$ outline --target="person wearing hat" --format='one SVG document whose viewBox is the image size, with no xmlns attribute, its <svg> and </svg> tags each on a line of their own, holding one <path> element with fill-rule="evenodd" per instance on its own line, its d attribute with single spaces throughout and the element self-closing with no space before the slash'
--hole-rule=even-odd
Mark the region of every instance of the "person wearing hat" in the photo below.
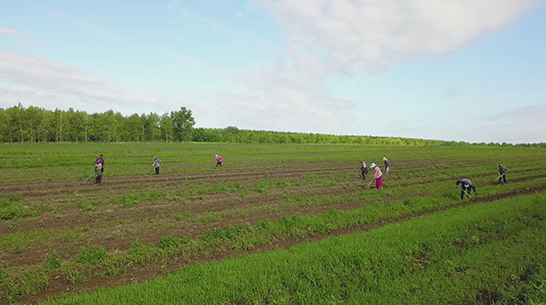
<svg viewBox="0 0 546 305">
<path fill-rule="evenodd" d="M 154 156 L 154 160 L 153 165 L 155 169 L 157 175 L 158 174 L 159 174 L 160 165 L 161 161 L 157 156 Z"/>
<path fill-rule="evenodd" d="M 368 173 L 368 169 L 366 163 L 361 159 L 360 158 L 361 171 L 363 179 L 364 181 L 365 179 L 365 175 L 369 174 Z"/>
<path fill-rule="evenodd" d="M 389 172 L 390 167 L 390 163 L 388 159 L 385 157 L 383 157 L 383 159 L 385 167 L 385 174 L 388 174 Z"/>
<path fill-rule="evenodd" d="M 503 178 L 505 184 L 506 182 L 506 176 L 507 168 L 504 166 L 500 164 L 499 163 L 498 174 L 498 183 L 500 184 Z"/>
<path fill-rule="evenodd" d="M 216 167 L 220 166 L 221 168 L 222 164 L 222 157 L 218 155 L 215 155 L 216 157 L 217 162 Z"/>
<path fill-rule="evenodd" d="M 371 168 L 374 169 L 374 178 L 376 182 L 376 188 L 379 189 L 383 189 L 383 185 L 382 178 L 383 175 L 381 171 L 379 166 L 378 166 L 374 163 L 372 163 Z"/>
</svg>

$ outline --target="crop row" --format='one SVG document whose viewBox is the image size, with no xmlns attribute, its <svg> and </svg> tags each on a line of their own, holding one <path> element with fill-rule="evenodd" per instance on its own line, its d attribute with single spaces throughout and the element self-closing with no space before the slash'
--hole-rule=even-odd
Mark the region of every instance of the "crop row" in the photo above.
<svg viewBox="0 0 546 305">
<path fill-rule="evenodd" d="M 542 150 L 523 148 L 481 148 L 409 147 L 393 150 L 393 146 L 376 146 L 354 145 L 347 146 L 325 145 L 280 146 L 214 145 L 179 144 L 162 146 L 142 145 L 142 149 L 136 144 L 101 144 L 99 148 L 86 145 L 45 145 L 40 147 L 34 146 L 4 146 L 0 156 L 0 170 L 3 174 L 0 179 L 8 183 L 31 181 L 54 181 L 66 179 L 82 180 L 91 173 L 93 160 L 101 153 L 105 154 L 108 175 L 116 176 L 139 175 L 152 172 L 151 161 L 152 155 L 159 155 L 165 167 L 161 170 L 165 173 L 189 173 L 212 171 L 215 153 L 223 155 L 227 167 L 235 170 L 250 168 L 260 169 L 279 166 L 291 167 L 304 165 L 315 166 L 325 162 L 339 162 L 343 164 L 357 164 L 362 157 L 366 162 L 380 161 L 385 154 L 394 162 L 419 161 L 433 165 L 446 162 L 460 162 L 474 163 L 483 160 L 496 160 L 500 162 L 514 161 L 520 159 L 540 158 L 545 155 Z"/>
<path fill-rule="evenodd" d="M 88 277 L 112 275 L 127 271 L 136 263 L 146 264 L 160 261 L 172 256 L 187 258 L 204 255 L 212 251 L 227 251 L 231 249 L 240 249 L 249 250 L 259 245 L 278 240 L 311 236 L 338 229 L 373 223 L 436 211 L 440 209 L 456 206 L 461 203 L 457 196 L 449 193 L 440 193 L 425 197 L 418 197 L 395 201 L 384 204 L 367 205 L 356 209 L 344 211 L 332 210 L 313 216 L 304 216 L 297 214 L 290 217 L 285 216 L 275 222 L 265 219 L 259 222 L 254 226 L 243 224 L 207 231 L 203 234 L 194 238 L 190 235 L 181 238 L 171 235 L 162 237 L 157 245 L 143 244 L 137 241 L 124 253 L 108 253 L 104 247 L 83 248 L 76 256 L 74 260 L 64 261 L 55 270 L 50 270 L 48 261 L 58 257 L 57 252 L 50 253 L 43 264 L 36 266 L 27 266 L 8 268 L 3 271 L 7 280 L 3 284 L 7 294 L 14 297 L 45 289 L 50 278 L 61 275 L 70 283 L 82 282 Z M 489 196 L 506 194 L 510 195 L 513 190 L 523 186 L 514 184 L 504 189 L 489 187 L 483 188 L 483 193 Z M 544 186 L 546 179 L 538 179 L 532 183 L 537 186 Z M 82 257 L 92 257 L 86 262 Z M 136 253 L 140 253 L 141 257 L 135 257 Z"/>
<path fill-rule="evenodd" d="M 363 233 L 351 234 L 302 245 L 286 250 L 257 254 L 214 264 L 204 264 L 184 268 L 177 273 L 151 282 L 101 290 L 88 295 L 68 296 L 46 304 L 135 304 L 135 299 L 140 304 L 198 304 L 245 303 L 300 304 L 304 303 L 447 304 L 489 303 L 502 300 L 509 304 L 511 298 L 531 304 L 544 300 L 543 289 L 544 271 L 540 266 L 546 265 L 546 208 L 543 204 L 546 194 L 526 196 L 452 210 Z M 187 239 L 164 238 L 158 247 L 162 251 L 175 251 L 195 246 L 195 242 Z M 131 253 L 133 259 L 144 260 L 149 258 L 149 245 L 135 244 Z M 106 253 L 98 249 L 88 249 L 80 255 L 95 253 L 87 259 L 109 261 Z M 282 220 L 286 227 L 297 228 L 305 217 Z M 331 216 L 317 223 L 326 224 L 340 217 L 340 212 L 330 212 Z M 274 224 L 264 222 L 256 231 L 268 231 Z M 225 229 L 218 238 L 229 238 Z M 246 233 L 250 228 L 238 228 Z M 213 233 L 207 239 L 215 238 Z"/>
<path fill-rule="evenodd" d="M 133 221 L 129 220 L 111 221 L 92 227 L 87 226 L 81 227 L 43 230 L 26 233 L 7 234 L 0 236 L 0 247 L 6 251 L 25 251 L 33 246 L 58 243 L 85 244 L 85 240 L 91 237 L 101 236 L 100 232 L 107 233 L 110 227 L 115 226 L 116 230 L 120 230 L 135 234 L 142 230 L 147 230 L 154 227 L 158 229 L 179 231 L 191 224 L 206 223 L 210 225 L 234 218 L 248 218 L 254 215 L 269 215 L 283 213 L 293 214 L 298 208 L 330 206 L 334 205 L 339 209 L 351 208 L 399 199 L 411 201 L 417 197 L 428 196 L 438 196 L 456 200 L 459 194 L 452 181 L 448 181 L 429 185 L 416 184 L 406 187 L 396 187 L 379 192 L 375 190 L 360 190 L 334 195 L 308 195 L 288 194 L 281 199 L 257 205 L 240 207 L 235 206 L 231 208 L 214 212 L 203 212 L 199 214 L 192 213 L 183 209 L 167 218 L 157 219 L 150 219 L 146 218 L 142 221 Z M 489 186 L 478 189 L 481 197 L 517 191 L 519 189 L 538 187 L 546 184 L 546 178 L 542 177 L 537 178 L 530 173 L 521 173 L 518 175 L 526 181 L 517 182 L 502 186 Z"/>
<path fill-rule="evenodd" d="M 242 199 L 252 192 L 267 196 L 272 189 L 280 189 L 285 193 L 289 195 L 294 188 L 299 186 L 315 188 L 331 187 L 342 184 L 346 188 L 356 187 L 362 183 L 355 179 L 355 174 L 350 172 L 336 172 L 329 174 L 322 175 L 310 174 L 304 174 L 302 178 L 288 179 L 275 179 L 271 177 L 267 179 L 252 180 L 246 184 L 239 181 L 220 181 L 215 183 L 205 182 L 175 182 L 173 186 L 169 188 L 165 184 L 148 187 L 138 190 L 128 189 L 124 190 L 114 189 L 101 191 L 101 196 L 93 196 L 92 192 L 86 197 L 79 193 L 63 199 L 53 199 L 39 200 L 34 204 L 20 195 L 13 194 L 7 198 L 0 198 L 0 219 L 8 219 L 28 217 L 34 217 L 46 212 L 56 212 L 59 207 L 59 203 L 69 202 L 63 206 L 67 208 L 71 207 L 70 201 L 77 201 L 77 206 L 84 211 L 92 210 L 94 206 L 104 207 L 110 205 L 130 207 L 142 202 L 165 200 L 170 202 L 185 203 L 198 199 L 202 199 L 207 194 L 226 194 L 239 192 Z M 387 179 L 390 186 L 430 183 L 462 177 L 465 172 L 468 177 L 486 175 L 492 171 L 486 164 L 469 169 L 459 168 L 451 168 L 443 166 L 438 166 L 431 169 L 413 170 L 400 170 L 395 173 L 396 180 Z M 511 179 L 518 176 L 511 174 L 523 171 L 538 171 L 543 168 L 541 163 L 527 161 L 513 164 L 515 168 L 510 174 Z M 541 167 L 528 168 L 532 164 Z"/>
<path fill-rule="evenodd" d="M 233 218 L 246 218 L 256 215 L 269 215 L 273 213 L 290 213 L 299 208 L 329 206 L 334 205 L 338 208 L 351 207 L 373 204 L 377 202 L 385 202 L 397 198 L 410 200 L 415 197 L 433 194 L 439 194 L 453 198 L 458 198 L 458 192 L 452 180 L 430 184 L 414 184 L 403 187 L 402 186 L 385 189 L 379 192 L 375 190 L 349 189 L 340 194 L 320 195 L 314 195 L 313 192 L 303 195 L 293 192 L 284 192 L 282 196 L 277 199 L 267 202 L 260 201 L 259 205 L 233 205 L 223 210 L 213 212 L 206 209 L 199 213 L 186 209 L 183 203 L 179 208 L 177 213 L 172 213 L 170 217 L 158 219 L 143 218 L 145 223 L 129 220 L 109 221 L 91 228 L 91 233 L 89 226 L 83 227 L 43 230 L 26 233 L 5 234 L 0 237 L 0 247 L 6 251 L 10 249 L 20 251 L 24 250 L 33 245 L 64 241 L 69 242 L 76 240 L 81 244 L 85 239 L 81 237 L 74 238 L 78 235 L 97 236 L 102 227 L 108 230 L 108 226 L 115 226 L 119 229 L 134 233 L 152 226 L 169 230 L 186 226 L 191 223 L 214 223 Z M 536 176 L 536 172 L 524 172 L 512 175 L 514 180 L 523 179 L 524 181 L 516 182 L 501 186 L 490 186 L 478 189 L 481 195 L 494 195 L 498 192 L 510 192 L 522 188 L 539 186 L 545 182 L 544 176 Z M 482 181 L 487 181 L 488 176 L 475 180 L 478 186 Z M 17 225 L 17 221 L 11 224 Z"/>
</svg>

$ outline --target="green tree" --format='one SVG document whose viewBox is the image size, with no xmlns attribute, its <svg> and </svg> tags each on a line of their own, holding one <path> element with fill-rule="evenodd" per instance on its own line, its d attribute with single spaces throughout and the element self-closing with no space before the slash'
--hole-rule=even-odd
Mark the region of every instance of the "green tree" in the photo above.
<svg viewBox="0 0 546 305">
<path fill-rule="evenodd" d="M 144 137 L 143 132 L 144 130 L 141 118 L 138 114 L 133 114 L 125 120 L 125 125 L 123 129 L 123 141 L 143 141 Z"/>
<path fill-rule="evenodd" d="M 55 129 L 55 141 L 58 142 L 63 142 L 64 131 L 63 130 L 64 126 L 63 117 L 63 111 L 59 109 L 56 109 L 53 113 L 53 118 L 52 122 L 51 122 Z"/>
<path fill-rule="evenodd" d="M 31 106 L 26 109 L 26 116 L 28 127 L 28 131 L 29 141 L 32 143 L 39 141 L 39 137 L 38 132 L 43 116 L 42 115 L 43 110 L 37 107 Z"/>
<path fill-rule="evenodd" d="M 175 111 L 171 112 L 171 116 L 173 124 L 174 138 L 178 141 L 190 141 L 192 136 L 193 126 L 195 125 L 195 121 L 190 110 L 185 107 L 181 107 L 179 111 Z"/>
<path fill-rule="evenodd" d="M 146 118 L 145 126 L 146 138 L 149 142 L 150 141 L 154 142 L 161 139 L 162 131 L 160 127 L 160 120 L 161 120 L 160 116 L 155 113 L 150 113 Z"/>
<path fill-rule="evenodd" d="M 8 116 L 3 108 L 0 108 L 0 142 L 7 142 L 9 141 L 7 133 L 8 126 L 9 122 L 8 120 Z"/>
<path fill-rule="evenodd" d="M 25 139 L 25 128 L 26 130 L 25 121 L 25 111 L 20 102 L 18 105 L 7 109 L 6 112 L 8 119 L 8 134 L 10 138 L 10 142 L 17 142 L 24 143 Z"/>
<path fill-rule="evenodd" d="M 170 115 L 166 112 L 161 116 L 160 121 L 161 136 L 164 138 L 166 143 L 168 143 L 173 140 L 173 132 L 174 128 L 173 121 Z"/>
<path fill-rule="evenodd" d="M 42 117 L 38 126 L 37 132 L 37 136 L 41 141 L 45 143 L 49 141 L 55 141 L 55 130 L 52 126 L 53 116 L 53 112 L 49 110 L 44 110 L 41 114 Z"/>
</svg>

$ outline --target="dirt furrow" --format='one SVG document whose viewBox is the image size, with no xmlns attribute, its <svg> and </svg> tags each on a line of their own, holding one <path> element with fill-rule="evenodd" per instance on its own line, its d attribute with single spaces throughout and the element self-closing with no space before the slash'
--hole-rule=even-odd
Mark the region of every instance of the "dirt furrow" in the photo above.
<svg viewBox="0 0 546 305">
<path fill-rule="evenodd" d="M 269 195 L 257 195 L 241 198 L 238 193 L 207 195 L 201 200 L 195 200 L 185 204 L 178 203 L 165 200 L 149 202 L 142 202 L 129 209 L 125 208 L 101 210 L 97 212 L 85 212 L 74 205 L 74 208 L 61 210 L 52 215 L 46 213 L 35 219 L 24 219 L 17 221 L 17 228 L 10 228 L 11 222 L 0 222 L 0 232 L 9 233 L 27 233 L 34 230 L 73 227 L 94 226 L 110 222 L 127 220 L 134 221 L 141 221 L 145 219 L 166 218 L 172 218 L 175 213 L 182 213 L 189 212 L 193 215 L 210 212 L 225 210 L 231 210 L 256 205 L 262 205 L 281 200 L 285 195 L 281 189 L 273 189 Z M 358 191 L 364 186 L 355 184 L 349 188 L 341 185 L 325 188 L 301 187 L 291 190 L 291 194 L 307 196 L 318 195 L 336 195 Z M 427 184 L 459 179 L 456 177 L 434 179 L 427 181 L 410 182 L 393 186 L 402 187 L 415 184 Z M 509 183 L 520 182 L 546 177 L 546 174 L 514 179 L 509 179 Z M 542 168 L 526 170 L 514 170 L 513 173 L 542 171 Z M 484 177 L 490 174 L 475 175 L 475 177 Z"/>
<path fill-rule="evenodd" d="M 469 201 L 464 201 L 456 205 L 422 212 L 397 218 L 387 219 L 374 223 L 361 225 L 334 230 L 326 233 L 301 238 L 285 239 L 258 246 L 250 250 L 228 250 L 221 252 L 213 252 L 206 256 L 201 256 L 189 258 L 177 257 L 172 257 L 165 264 L 150 266 L 136 266 L 128 272 L 112 276 L 97 278 L 78 284 L 70 284 L 60 279 L 52 279 L 49 283 L 48 288 L 33 295 L 27 295 L 19 299 L 18 302 L 25 303 L 33 303 L 68 292 L 75 292 L 79 293 L 92 290 L 100 287 L 125 285 L 135 281 L 141 281 L 151 279 L 168 273 L 175 272 L 182 267 L 200 263 L 220 261 L 227 258 L 238 257 L 260 252 L 271 251 L 280 248 L 288 248 L 303 243 L 315 241 L 330 237 L 359 232 L 364 232 L 390 224 L 402 222 L 414 218 L 420 217 L 441 211 L 460 207 L 470 205 L 481 202 L 488 202 L 504 198 L 507 198 L 546 191 L 546 184 L 532 188 L 526 189 L 521 189 L 514 192 L 476 199 Z"/>
<path fill-rule="evenodd" d="M 105 175 L 105 184 L 97 187 L 106 187 L 114 189 L 161 185 L 175 186 L 187 182 L 249 181 L 259 179 L 300 177 L 306 174 L 320 174 L 334 172 L 353 171 L 357 174 L 359 170 L 358 164 L 350 164 L 339 162 L 316 163 L 309 166 L 295 166 L 244 168 L 212 171 L 196 174 L 190 174 L 168 173 L 157 176 L 152 174 L 128 176 L 108 177 L 108 171 Z M 0 184 L 0 196 L 7 196 L 13 193 L 23 193 L 25 197 L 34 198 L 53 196 L 57 197 L 70 196 L 74 194 L 92 193 L 97 191 L 89 182 L 66 180 L 61 181 L 8 184 Z M 426 169 L 434 164 L 421 161 L 400 161 L 391 163 L 392 169 Z M 456 159 L 445 162 L 436 162 L 434 165 L 455 165 L 468 166 L 474 163 L 479 164 L 488 163 L 482 159 Z"/>
<path fill-rule="evenodd" d="M 137 239 L 143 242 L 156 242 L 163 236 L 171 234 L 175 234 L 180 237 L 189 234 L 195 236 L 203 234 L 207 230 L 213 230 L 219 227 L 224 227 L 241 223 L 249 223 L 253 225 L 259 221 L 264 219 L 277 220 L 284 215 L 290 216 L 295 214 L 310 215 L 315 215 L 331 209 L 346 210 L 379 203 L 383 203 L 430 195 L 430 193 L 414 193 L 379 199 L 363 200 L 347 203 L 333 203 L 321 205 L 316 205 L 302 206 L 276 212 L 272 211 L 263 212 L 257 215 L 235 217 L 211 223 L 201 223 L 189 220 L 185 223 L 174 228 L 158 229 L 149 229 L 134 235 L 116 227 L 112 228 L 111 236 L 105 236 L 99 235 L 87 240 L 84 245 L 95 245 L 104 246 L 110 251 L 124 251 L 129 248 L 133 241 Z M 21 257 L 19 252 L 15 251 L 0 251 L 0 256 L 7 266 L 35 264 L 43 260 L 47 252 L 46 247 L 41 247 L 40 251 L 35 251 L 31 254 Z M 61 245 L 62 250 L 57 250 L 66 257 L 70 257 L 76 254 L 79 250 L 79 246 Z M 476 198 L 475 201 L 481 201 L 486 200 L 490 197 Z M 526 181 L 537 177 L 526 177 L 519 180 Z M 216 210 L 223 211 L 230 209 L 225 207 Z M 526 188 L 514 193 L 527 192 Z M 501 194 L 498 198 L 502 198 L 506 194 Z M 546 186 L 539 186 L 539 189 Z M 115 234 L 115 238 L 111 237 Z"/>
</svg>

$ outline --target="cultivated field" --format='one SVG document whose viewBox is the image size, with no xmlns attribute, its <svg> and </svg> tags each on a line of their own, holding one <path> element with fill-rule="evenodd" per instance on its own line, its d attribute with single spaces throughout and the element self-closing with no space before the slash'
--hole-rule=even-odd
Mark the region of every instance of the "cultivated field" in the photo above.
<svg viewBox="0 0 546 305">
<path fill-rule="evenodd" d="M 184 268 L 177 274 L 152 282 L 101 291 L 97 294 L 63 298 L 53 301 L 60 304 L 223 304 L 318 304 L 361 303 L 482 304 L 515 304 L 546 301 L 546 150 L 537 148 L 499 147 L 434 147 L 335 145 L 135 144 L 45 144 L 0 146 L 0 302 L 35 303 L 58 297 L 63 293 L 80 292 L 106 286 L 117 286 L 154 278 Z M 384 178 L 385 189 L 367 188 L 371 173 L 364 182 L 360 174 L 359 158 L 382 165 L 383 155 L 391 160 L 391 173 Z M 102 153 L 105 159 L 105 174 L 101 185 L 83 181 L 93 172 L 93 162 Z M 476 185 L 479 195 L 462 201 L 455 181 L 467 177 Z M 508 166 L 507 184 L 494 184 L 498 163 Z M 154 154 L 162 160 L 161 175 L 155 175 L 152 164 Z M 223 157 L 223 168 L 215 168 L 215 153 Z M 241 258 L 210 264 L 231 257 Z M 272 250 L 294 246 L 288 250 Z"/>
</svg>

